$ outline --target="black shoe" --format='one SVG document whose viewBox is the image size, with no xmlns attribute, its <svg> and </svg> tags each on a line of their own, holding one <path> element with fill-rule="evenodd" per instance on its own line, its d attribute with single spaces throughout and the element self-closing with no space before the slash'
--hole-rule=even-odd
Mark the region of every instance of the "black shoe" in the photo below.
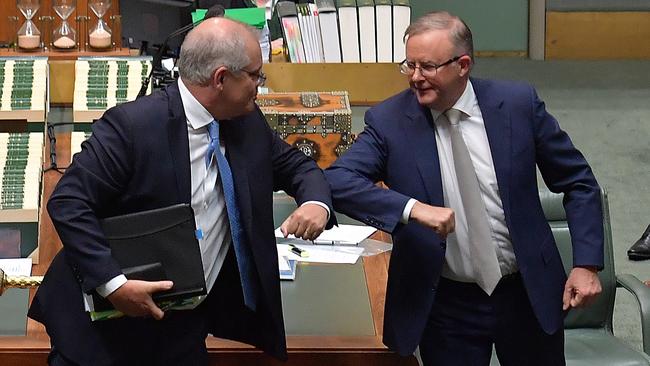
<svg viewBox="0 0 650 366">
<path fill-rule="evenodd" d="M 629 259 L 634 260 L 641 260 L 650 259 L 650 224 L 646 229 L 644 233 L 642 234 L 641 238 L 634 243 L 627 252 Z"/>
</svg>

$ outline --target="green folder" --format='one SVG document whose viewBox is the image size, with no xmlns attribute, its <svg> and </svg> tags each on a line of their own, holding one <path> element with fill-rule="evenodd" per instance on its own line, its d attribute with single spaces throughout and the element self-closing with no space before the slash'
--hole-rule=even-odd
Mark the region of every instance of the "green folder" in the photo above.
<svg viewBox="0 0 650 366">
<path fill-rule="evenodd" d="M 265 8 L 238 8 L 236 9 L 225 9 L 225 17 L 243 22 L 256 28 L 261 29 L 266 25 Z M 192 13 L 192 21 L 195 23 L 203 19 L 208 9 L 198 9 Z"/>
</svg>

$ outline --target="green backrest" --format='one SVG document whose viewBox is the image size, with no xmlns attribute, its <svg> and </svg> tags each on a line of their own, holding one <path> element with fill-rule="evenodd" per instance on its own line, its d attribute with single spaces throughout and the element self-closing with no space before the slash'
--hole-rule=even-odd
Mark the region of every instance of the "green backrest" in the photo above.
<svg viewBox="0 0 650 366">
<path fill-rule="evenodd" d="M 572 309 L 565 319 L 565 329 L 584 328 L 605 328 L 610 331 L 612 330 L 612 319 L 616 288 L 612 242 L 612 237 L 609 214 L 609 210 L 606 192 L 602 191 L 601 196 L 603 211 L 604 239 L 604 268 L 599 274 L 600 279 L 603 290 L 596 302 L 586 308 Z M 563 261 L 564 267 L 568 274 L 572 268 L 572 245 L 565 211 L 562 203 L 563 195 L 551 193 L 548 189 L 539 192 L 545 215 L 550 225 Z"/>
</svg>

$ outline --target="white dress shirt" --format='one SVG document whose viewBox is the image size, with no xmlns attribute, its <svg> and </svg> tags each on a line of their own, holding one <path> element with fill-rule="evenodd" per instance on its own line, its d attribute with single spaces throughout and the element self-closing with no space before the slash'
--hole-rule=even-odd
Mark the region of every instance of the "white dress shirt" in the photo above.
<svg viewBox="0 0 650 366">
<path fill-rule="evenodd" d="M 471 82 L 467 82 L 464 92 L 452 108 L 461 111 L 460 128 L 477 175 L 481 196 L 485 206 L 491 237 L 486 239 L 486 245 L 492 245 L 497 255 L 502 275 L 515 273 L 518 269 L 508 229 L 505 220 L 505 216 L 497 182 L 492 156 L 482 114 Z M 431 110 L 435 126 L 435 135 L 440 164 L 444 202 L 445 206 L 453 209 L 455 213 L 455 232 L 447 236 L 446 260 L 442 275 L 453 280 L 465 282 L 476 282 L 469 254 L 467 221 L 457 182 L 450 138 L 449 123 L 437 120 L 444 111 Z M 416 200 L 410 199 L 403 212 L 402 221 L 407 222 L 412 208 Z"/>
</svg>

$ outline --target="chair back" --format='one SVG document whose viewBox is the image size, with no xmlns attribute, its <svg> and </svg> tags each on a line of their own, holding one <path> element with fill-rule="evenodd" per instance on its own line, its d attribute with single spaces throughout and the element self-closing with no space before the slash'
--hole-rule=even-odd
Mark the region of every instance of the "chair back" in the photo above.
<svg viewBox="0 0 650 366">
<path fill-rule="evenodd" d="M 616 284 L 612 244 L 612 237 L 607 196 L 606 191 L 601 191 L 601 196 L 603 212 L 604 238 L 604 268 L 599 274 L 602 287 L 602 292 L 595 302 L 586 308 L 572 309 L 564 320 L 565 329 L 586 328 L 604 328 L 612 332 L 612 321 L 616 290 Z M 551 228 L 567 274 L 573 269 L 572 259 L 572 248 L 569 227 L 563 205 L 563 195 L 553 193 L 547 190 L 543 190 L 539 193 L 545 216 Z"/>
</svg>

